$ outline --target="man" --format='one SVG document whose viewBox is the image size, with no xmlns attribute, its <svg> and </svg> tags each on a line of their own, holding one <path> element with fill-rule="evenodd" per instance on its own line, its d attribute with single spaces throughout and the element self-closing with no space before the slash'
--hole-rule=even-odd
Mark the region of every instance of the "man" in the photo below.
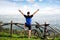
<svg viewBox="0 0 60 40">
<path fill-rule="evenodd" d="M 28 38 L 32 37 L 31 36 L 31 19 L 35 13 L 36 14 L 39 10 L 38 8 L 31 16 L 29 11 L 28 10 L 27 15 L 24 15 L 22 11 L 20 10 L 18 11 L 22 13 L 21 14 L 25 17 L 26 20 L 25 27 L 28 27 L 29 31 L 29 37 Z"/>
</svg>

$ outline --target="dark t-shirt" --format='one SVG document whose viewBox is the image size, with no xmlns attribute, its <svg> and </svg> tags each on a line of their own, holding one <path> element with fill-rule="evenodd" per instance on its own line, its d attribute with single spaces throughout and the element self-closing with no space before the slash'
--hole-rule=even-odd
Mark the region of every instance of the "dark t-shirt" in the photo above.
<svg viewBox="0 0 60 40">
<path fill-rule="evenodd" d="M 30 25 L 31 23 L 31 18 L 34 16 L 32 15 L 29 16 L 25 15 L 24 16 L 26 20 L 26 24 Z"/>
</svg>

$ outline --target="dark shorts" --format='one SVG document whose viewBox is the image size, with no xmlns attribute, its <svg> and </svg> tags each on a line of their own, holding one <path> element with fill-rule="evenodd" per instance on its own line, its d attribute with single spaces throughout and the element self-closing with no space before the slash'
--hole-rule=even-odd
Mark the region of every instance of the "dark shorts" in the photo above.
<svg viewBox="0 0 60 40">
<path fill-rule="evenodd" d="M 26 22 L 25 25 L 27 27 L 28 27 L 29 30 L 31 30 L 31 23 L 29 26 Z"/>
</svg>

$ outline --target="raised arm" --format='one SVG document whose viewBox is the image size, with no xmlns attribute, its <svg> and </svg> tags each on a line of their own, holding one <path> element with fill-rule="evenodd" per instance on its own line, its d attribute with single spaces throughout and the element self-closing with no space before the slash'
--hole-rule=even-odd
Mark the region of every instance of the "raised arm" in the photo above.
<svg viewBox="0 0 60 40">
<path fill-rule="evenodd" d="M 23 15 L 24 15 L 22 11 L 20 9 L 19 12 Z"/>
<path fill-rule="evenodd" d="M 32 15 L 36 14 L 39 10 L 38 8 Z"/>
</svg>

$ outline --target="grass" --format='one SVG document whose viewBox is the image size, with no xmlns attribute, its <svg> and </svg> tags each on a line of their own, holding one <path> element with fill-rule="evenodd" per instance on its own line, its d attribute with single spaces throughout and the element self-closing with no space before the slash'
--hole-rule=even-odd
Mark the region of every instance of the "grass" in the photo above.
<svg viewBox="0 0 60 40">
<path fill-rule="evenodd" d="M 0 32 L 0 40 L 40 40 L 40 38 L 36 39 L 37 38 L 30 38 L 30 39 L 26 36 L 22 35 L 12 34 L 12 38 L 10 35 L 10 34 L 4 32 Z"/>
<path fill-rule="evenodd" d="M 42 40 L 44 39 L 36 38 L 33 37 L 29 39 L 27 36 L 23 35 L 12 34 L 12 38 L 9 33 L 4 32 L 0 32 L 0 40 Z M 55 40 L 60 40 L 60 38 L 55 38 Z M 49 40 L 50 40 L 50 39 L 49 38 Z"/>
<path fill-rule="evenodd" d="M 29 38 L 21 38 L 15 37 L 17 38 L 11 37 L 13 38 L 9 37 L 0 37 L 0 40 L 43 40 L 39 38 L 37 39 L 33 38 L 27 39 Z M 60 40 L 60 39 L 55 38 L 57 39 L 54 40 Z"/>
<path fill-rule="evenodd" d="M 29 38 L 31 39 L 25 38 L 10 38 L 4 37 L 0 37 L 0 40 L 39 40 L 41 39 L 37 39 Z"/>
</svg>

